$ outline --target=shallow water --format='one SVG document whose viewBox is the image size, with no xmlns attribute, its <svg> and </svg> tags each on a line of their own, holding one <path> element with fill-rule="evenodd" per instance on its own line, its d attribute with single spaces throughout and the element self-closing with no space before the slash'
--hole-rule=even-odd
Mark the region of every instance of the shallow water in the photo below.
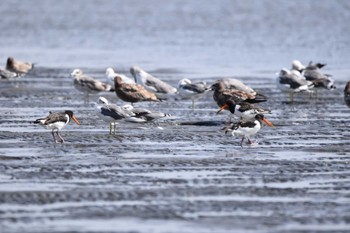
<svg viewBox="0 0 350 233">
<path fill-rule="evenodd" d="M 10 56 L 37 62 L 37 69 L 21 79 L 12 81 L 0 80 L 0 232 L 180 232 L 271 232 L 348 232 L 350 211 L 350 176 L 349 167 L 350 155 L 349 110 L 343 102 L 342 89 L 350 76 L 348 39 L 350 34 L 348 24 L 350 14 L 348 1 L 303 1 L 301 6 L 299 1 L 215 1 L 200 1 L 201 5 L 196 1 L 135 1 L 50 1 L 38 1 L 36 5 L 21 1 L 11 1 L 1 5 L 0 65 Z M 253 138 L 259 142 L 253 146 L 239 147 L 239 139 L 221 131 L 228 117 L 227 113 L 215 114 L 218 109 L 210 94 L 197 102 L 195 110 L 191 110 L 191 101 L 186 100 L 136 104 L 171 114 L 168 118 L 154 124 L 119 123 L 117 135 L 108 135 L 108 126 L 95 115 L 93 103 L 99 96 L 90 96 L 91 104 L 84 104 L 83 95 L 75 89 L 69 76 L 73 68 L 81 67 L 87 73 L 103 81 L 105 68 L 110 65 L 129 75 L 128 68 L 136 63 L 156 76 L 175 86 L 183 77 L 211 82 L 221 77 L 235 76 L 269 97 L 269 101 L 261 105 L 273 111 L 267 117 L 276 127 L 265 127 Z M 327 62 L 326 71 L 334 75 L 338 89 L 331 91 L 318 91 L 317 98 L 304 94 L 297 95 L 293 106 L 285 94 L 276 89 L 274 75 L 281 67 L 288 67 L 296 57 L 306 64 L 309 60 Z M 49 111 L 59 111 L 72 109 L 82 126 L 70 123 L 62 132 L 66 144 L 54 144 L 50 132 L 31 123 L 36 119 L 47 115 Z M 121 105 L 114 93 L 103 93 L 106 98 Z"/>
</svg>

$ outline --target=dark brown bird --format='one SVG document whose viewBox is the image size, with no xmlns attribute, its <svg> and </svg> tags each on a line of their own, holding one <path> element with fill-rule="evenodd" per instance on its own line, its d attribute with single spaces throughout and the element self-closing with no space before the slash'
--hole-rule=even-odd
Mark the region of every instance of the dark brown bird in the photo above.
<svg viewBox="0 0 350 233">
<path fill-rule="evenodd" d="M 350 109 L 350 81 L 348 81 L 345 87 L 344 92 L 344 98 L 345 102 Z"/>
<path fill-rule="evenodd" d="M 25 62 L 17 60 L 12 57 L 8 57 L 6 67 L 7 70 L 15 73 L 19 76 L 22 76 L 26 74 L 31 70 L 35 67 L 34 66 L 33 64 L 29 62 Z"/>
<path fill-rule="evenodd" d="M 214 101 L 218 104 L 219 107 L 223 106 L 227 101 L 231 99 L 235 102 L 238 103 L 242 102 L 255 103 L 263 102 L 267 101 L 267 98 L 263 95 L 258 93 L 254 94 L 239 90 L 235 89 L 226 89 L 224 85 L 221 81 L 218 81 L 211 86 L 212 90 L 214 90 L 213 97 Z"/>
<path fill-rule="evenodd" d="M 159 102 L 160 100 L 155 94 L 151 92 L 146 90 L 142 85 L 138 84 L 131 84 L 125 83 L 123 82 L 121 77 L 117 75 L 114 79 L 115 85 L 115 91 L 117 96 L 122 100 L 126 102 L 130 102 L 133 103 L 141 101 L 154 101 Z"/>
</svg>

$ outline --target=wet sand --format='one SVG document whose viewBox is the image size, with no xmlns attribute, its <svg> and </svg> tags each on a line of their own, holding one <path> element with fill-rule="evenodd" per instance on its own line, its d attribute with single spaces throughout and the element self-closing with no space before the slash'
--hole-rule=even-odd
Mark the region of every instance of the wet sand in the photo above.
<svg viewBox="0 0 350 233">
<path fill-rule="evenodd" d="M 89 105 L 84 105 L 83 95 L 73 87 L 69 69 L 55 69 L 39 67 L 32 73 L 17 81 L 1 80 L 0 139 L 0 225 L 3 232 L 180 232 L 228 232 L 349 232 L 350 201 L 349 160 L 350 156 L 349 111 L 343 101 L 342 91 L 345 81 L 337 81 L 338 90 L 332 91 L 319 91 L 317 99 L 302 93 L 296 96 L 294 106 L 288 100 L 288 96 L 276 89 L 274 78 L 248 77 L 237 77 L 269 97 L 269 101 L 261 105 L 272 109 L 272 114 L 266 116 L 276 127 L 264 127 L 253 140 L 259 140 L 258 145 L 239 147 L 239 139 L 222 131 L 228 116 L 227 112 L 216 115 L 217 107 L 210 94 L 196 103 L 196 110 L 191 110 L 191 100 L 171 101 L 159 103 L 141 103 L 136 105 L 170 113 L 171 117 L 162 120 L 157 125 L 149 124 L 119 123 L 117 135 L 108 135 L 108 125 L 96 116 L 92 104 L 99 96 L 91 96 Z M 46 115 L 50 111 L 67 110 L 73 110 L 81 126 L 71 123 L 63 129 L 62 134 L 66 140 L 66 144 L 54 144 L 50 131 L 33 124 L 33 120 Z M 152 73 L 174 85 L 183 77 L 183 73 L 170 70 Z M 104 81 L 104 69 L 90 69 L 85 72 L 94 76 Z M 124 104 L 112 93 L 103 93 L 105 97 L 118 104 Z M 203 76 L 197 78 L 211 83 L 216 78 Z"/>
</svg>

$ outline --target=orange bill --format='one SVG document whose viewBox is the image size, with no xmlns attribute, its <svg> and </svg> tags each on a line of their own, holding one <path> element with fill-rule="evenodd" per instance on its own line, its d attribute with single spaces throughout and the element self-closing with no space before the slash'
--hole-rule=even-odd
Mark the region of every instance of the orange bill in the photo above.
<svg viewBox="0 0 350 233">
<path fill-rule="evenodd" d="M 221 112 L 223 110 L 229 108 L 229 106 L 225 103 L 217 112 L 217 114 Z"/>
<path fill-rule="evenodd" d="M 274 127 L 274 125 L 265 118 L 263 118 L 263 121 L 268 125 L 271 127 Z"/>
<path fill-rule="evenodd" d="M 80 124 L 77 119 L 73 116 L 72 117 L 72 118 L 75 122 L 76 124 L 80 125 Z"/>
</svg>

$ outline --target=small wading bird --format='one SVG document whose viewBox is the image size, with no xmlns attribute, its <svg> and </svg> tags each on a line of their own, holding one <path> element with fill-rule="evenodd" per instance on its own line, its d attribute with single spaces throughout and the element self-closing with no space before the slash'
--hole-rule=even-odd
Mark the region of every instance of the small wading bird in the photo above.
<svg viewBox="0 0 350 233">
<path fill-rule="evenodd" d="M 21 77 L 22 76 L 26 74 L 31 70 L 34 68 L 34 64 L 29 62 L 25 62 L 17 60 L 12 57 L 8 57 L 6 65 L 6 68 L 7 70 L 17 74 L 17 75 Z"/>
<path fill-rule="evenodd" d="M 229 132 L 227 131 L 232 131 L 232 135 L 235 136 L 243 136 L 240 143 L 240 146 L 243 147 L 243 142 L 246 137 L 247 139 L 249 144 L 253 144 L 253 143 L 249 137 L 255 134 L 261 129 L 263 121 L 271 127 L 273 127 L 273 124 L 268 121 L 262 114 L 257 114 L 253 120 L 253 121 L 234 123 L 236 124 L 231 124 L 230 126 L 225 128 L 225 133 Z"/>
<path fill-rule="evenodd" d="M 59 143 L 56 139 L 54 130 L 57 130 L 56 133 L 59 138 L 60 138 L 61 142 L 61 143 L 65 143 L 63 138 L 60 134 L 61 129 L 67 125 L 71 120 L 72 119 L 74 120 L 76 124 L 81 125 L 78 121 L 74 116 L 72 111 L 68 110 L 64 111 L 64 112 L 50 113 L 47 117 L 38 119 L 34 121 L 35 124 L 39 124 L 48 129 L 52 129 L 52 135 L 54 139 L 55 143 Z"/>
<path fill-rule="evenodd" d="M 108 134 L 112 134 L 112 125 L 113 127 L 113 134 L 117 133 L 116 132 L 116 127 L 117 121 L 136 117 L 134 113 L 115 104 L 109 103 L 107 99 L 103 97 L 99 97 L 98 102 L 98 104 L 95 109 L 96 109 L 98 116 L 104 121 L 109 123 L 110 133 Z"/>
<path fill-rule="evenodd" d="M 240 121 L 248 121 L 254 119 L 256 115 L 261 114 L 265 114 L 270 113 L 270 111 L 259 107 L 249 103 L 244 102 L 238 103 L 236 103 L 232 100 L 228 100 L 217 112 L 217 114 L 221 112 L 223 110 L 228 110 L 233 114 L 240 118 Z"/>
<path fill-rule="evenodd" d="M 142 85 L 138 84 L 131 84 L 125 83 L 123 82 L 121 77 L 117 76 L 114 78 L 115 86 L 115 91 L 117 96 L 123 101 L 133 103 L 143 101 L 152 101 L 159 102 L 160 100 L 154 93 L 146 90 Z"/>
<path fill-rule="evenodd" d="M 241 102 L 256 103 L 263 102 L 267 101 L 267 99 L 264 95 L 257 93 L 254 94 L 239 90 L 235 89 L 226 89 L 224 84 L 222 81 L 218 81 L 212 85 L 211 88 L 214 92 L 213 94 L 213 98 L 216 103 L 220 107 L 225 104 L 227 100 L 231 99 L 238 103 Z"/>
<path fill-rule="evenodd" d="M 188 79 L 181 79 L 178 84 L 178 89 L 179 95 L 183 98 L 192 100 L 192 109 L 194 109 L 195 100 L 197 100 L 204 96 L 210 89 L 206 84 L 205 82 L 199 82 L 193 83 Z"/>
<path fill-rule="evenodd" d="M 348 81 L 345 87 L 344 92 L 344 100 L 348 107 L 350 108 L 350 81 Z"/>
<path fill-rule="evenodd" d="M 85 95 L 85 103 L 90 101 L 89 100 L 89 94 L 96 94 L 100 92 L 106 92 L 111 91 L 112 87 L 108 84 L 106 84 L 102 82 L 84 74 L 82 70 L 78 69 L 74 69 L 71 75 L 74 79 L 74 85 L 76 89 L 84 93 Z"/>
<path fill-rule="evenodd" d="M 158 94 L 175 94 L 177 91 L 177 89 L 168 84 L 161 80 L 156 78 L 139 67 L 138 66 L 134 66 L 130 68 L 130 71 L 134 78 L 136 83 L 137 83 L 144 86 L 147 90 Z"/>
</svg>

